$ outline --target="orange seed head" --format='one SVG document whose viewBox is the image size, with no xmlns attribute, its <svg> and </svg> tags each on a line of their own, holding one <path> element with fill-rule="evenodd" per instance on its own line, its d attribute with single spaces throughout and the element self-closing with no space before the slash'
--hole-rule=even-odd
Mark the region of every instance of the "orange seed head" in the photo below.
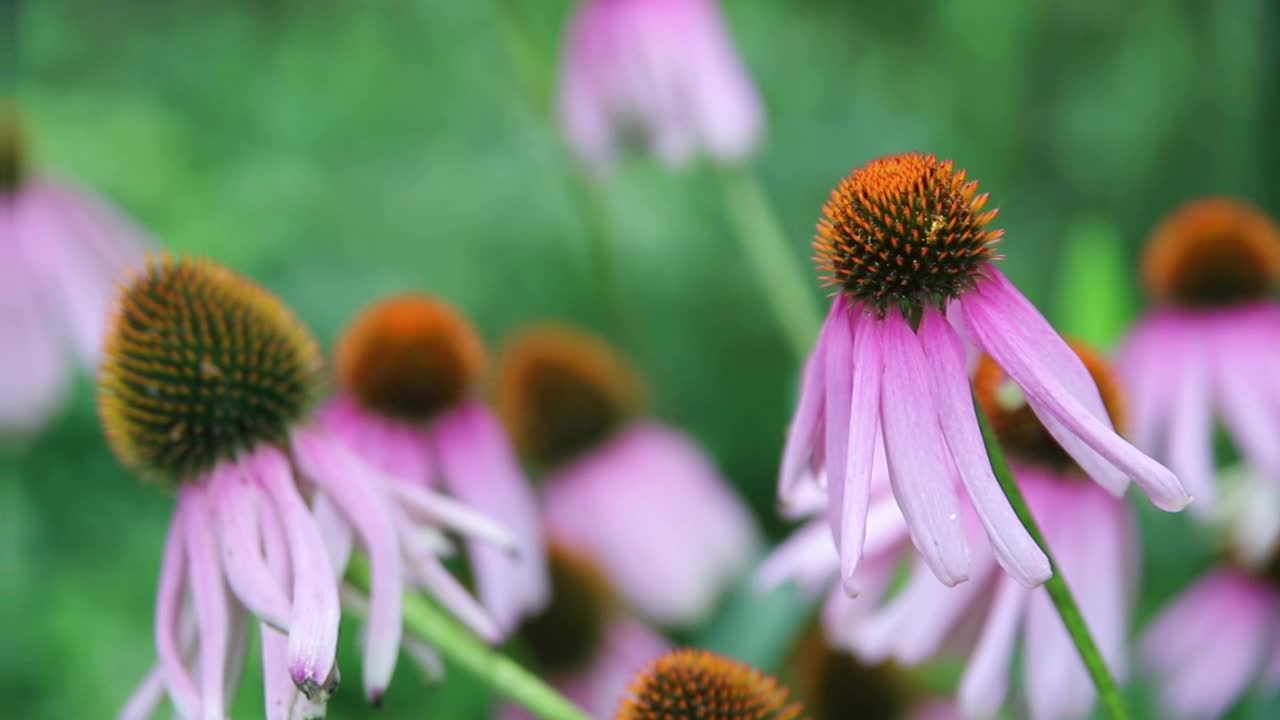
<svg viewBox="0 0 1280 720">
<path fill-rule="evenodd" d="M 616 716 L 616 720 L 794 720 L 804 712 L 799 704 L 790 701 L 790 692 L 772 678 L 743 663 L 702 650 L 683 649 L 673 651 L 655 660 L 633 680 Z"/>
<path fill-rule="evenodd" d="M 521 633 L 538 663 L 540 671 L 555 674 L 571 672 L 587 667 L 603 644 L 608 625 L 617 603 L 613 590 L 601 570 L 592 559 L 560 543 L 552 542 L 547 549 L 552 593 L 550 602 L 544 610 L 524 623 L 521 628 Z"/>
</svg>

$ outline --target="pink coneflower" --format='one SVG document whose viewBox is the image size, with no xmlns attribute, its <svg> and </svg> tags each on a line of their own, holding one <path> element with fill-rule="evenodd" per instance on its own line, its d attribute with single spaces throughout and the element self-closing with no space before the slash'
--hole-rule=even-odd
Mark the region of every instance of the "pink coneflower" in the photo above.
<svg viewBox="0 0 1280 720">
<path fill-rule="evenodd" d="M 553 540 L 549 552 L 552 592 L 551 601 L 544 610 L 524 623 L 519 634 L 532 653 L 536 671 L 593 718 L 608 717 L 618 705 L 631 678 L 649 662 L 670 649 L 666 639 L 626 612 L 622 603 L 595 561 L 585 554 Z M 514 705 L 505 705 L 498 714 L 499 720 L 524 720 L 533 718 L 528 712 Z"/>
<path fill-rule="evenodd" d="M 275 297 L 235 273 L 207 261 L 153 261 L 123 289 L 107 337 L 99 384 L 99 409 L 108 441 L 123 463 L 173 488 L 179 498 L 164 550 L 155 617 L 155 641 L 162 681 L 180 717 L 222 720 L 226 713 L 229 670 L 243 661 L 246 610 L 260 618 L 266 663 L 267 717 L 283 718 L 306 701 L 322 702 L 337 682 L 335 658 L 339 615 L 337 586 L 321 535 L 301 493 L 307 479 L 328 490 L 330 473 L 301 478 L 292 463 L 302 454 L 292 447 L 302 436 L 319 445 L 323 436 L 305 426 L 320 376 L 321 358 L 311 335 Z M 145 717 L 152 710 L 143 702 L 129 704 L 123 717 Z M 358 499 L 340 493 L 345 513 L 362 514 L 368 507 L 344 502 Z M 277 630 L 288 633 L 287 644 L 277 640 Z M 307 698 L 298 700 L 295 685 Z"/>
<path fill-rule="evenodd" d="M 523 456 L 543 471 L 543 511 L 550 532 L 561 541 L 595 558 L 612 585 L 639 614 L 659 624 L 682 625 L 698 622 L 709 613 L 724 587 L 746 568 L 760 544 L 751 516 L 702 449 L 683 433 L 651 420 L 637 420 L 638 391 L 633 369 L 603 341 L 568 328 L 549 326 L 527 330 L 510 344 L 503 356 L 498 380 L 498 406 Z"/>
<path fill-rule="evenodd" d="M 968 582 L 956 587 L 946 587 L 926 564 L 915 564 L 904 586 L 890 595 L 890 583 L 904 556 L 908 527 L 891 496 L 882 460 L 875 462 L 864 560 L 856 579 L 857 598 L 849 598 L 837 579 L 840 563 L 823 520 L 813 521 L 780 547 L 761 569 L 757 580 L 766 587 L 788 579 L 813 592 L 835 584 L 823 610 L 823 623 L 830 641 L 869 662 L 923 663 L 956 643 L 972 648 L 957 700 L 971 716 L 984 717 L 995 714 L 1004 701 L 1014 647 L 1021 635 L 1025 648 L 1028 707 L 1033 718 L 1071 718 L 1086 715 L 1094 701 L 1094 688 L 1044 589 L 1027 587 L 1016 576 L 1002 573 L 975 511 L 962 503 L 960 522 L 974 549 Z M 1113 674 L 1124 676 L 1127 620 L 1135 573 L 1136 543 L 1133 518 L 1125 503 L 1089 480 L 1039 420 L 1018 388 L 989 356 L 978 362 L 973 390 L 1008 454 L 1014 475 L 1080 605 L 1081 610 Z M 1079 346 L 1074 346 L 1097 387 L 1111 418 L 1120 421 L 1120 401 L 1117 384 L 1099 355 Z"/>
<path fill-rule="evenodd" d="M 583 162 L 599 170 L 611 163 L 622 140 L 635 140 L 669 166 L 685 166 L 695 155 L 706 155 L 719 162 L 739 161 L 757 146 L 764 125 L 760 99 L 737 53 L 715 0 L 584 0 L 568 25 L 563 54 L 558 105 L 560 120 L 568 142 Z"/>
<path fill-rule="evenodd" d="M 1273 479 L 1280 482 L 1280 350 L 1280 302 L 1274 292 L 1280 287 L 1280 229 L 1260 209 L 1229 198 L 1205 198 L 1182 205 L 1156 228 L 1148 242 L 1143 263 L 1144 281 L 1156 305 L 1135 327 L 1120 353 L 1120 368 L 1134 396 L 1135 439 L 1139 446 L 1166 460 L 1197 498 L 1195 509 L 1202 514 L 1212 508 L 1216 492 L 1214 480 L 1213 428 L 1215 416 L 1221 419 L 1247 462 Z"/>
<path fill-rule="evenodd" d="M 0 347 L 4 348 L 0 385 L 0 434 L 29 432 L 41 428 L 59 407 L 68 387 L 68 343 L 81 364 L 90 369 L 98 365 L 108 304 L 115 283 L 129 267 L 140 266 L 145 242 L 142 232 L 110 206 L 89 191 L 61 181 L 30 174 L 16 107 L 0 102 Z"/>
<path fill-rule="evenodd" d="M 1273 481 L 1247 475 L 1235 489 L 1228 484 L 1223 503 L 1232 541 L 1223 561 L 1165 607 L 1146 630 L 1140 644 L 1142 665 L 1158 680 L 1158 695 L 1164 718 L 1221 718 L 1252 684 L 1265 693 L 1280 690 L 1280 490 Z M 1239 497 L 1231 497 L 1233 489 L 1239 491 Z"/>
<path fill-rule="evenodd" d="M 804 716 L 803 706 L 794 700 L 789 689 L 779 684 L 775 679 L 744 663 L 703 650 L 688 648 L 672 651 L 654 660 L 633 678 L 613 720 L 782 720 L 798 720 Z"/>
<path fill-rule="evenodd" d="M 910 153 L 875 159 L 840 182 L 825 206 L 815 242 L 817 264 L 838 291 L 805 370 L 801 395 L 788 435 L 781 468 L 780 493 L 784 503 L 825 468 L 830 517 L 845 583 L 850 581 L 862 555 L 877 436 L 883 439 L 891 487 L 920 555 L 941 582 L 952 586 L 970 577 L 970 543 L 965 536 L 955 485 L 962 484 L 999 563 L 1023 585 L 1036 585 L 1050 576 L 1049 563 L 1009 507 L 990 468 L 970 398 L 965 353 L 974 345 L 998 361 L 1052 435 L 1098 484 L 1120 495 L 1133 477 L 1161 509 L 1178 510 L 1191 499 L 1172 473 L 1128 444 L 1113 428 L 1089 372 L 1046 321 L 994 265 L 1000 231 L 988 227 L 997 213 L 963 172 L 929 154 Z"/>
<path fill-rule="evenodd" d="M 340 391 L 321 414 L 327 428 L 364 461 L 383 472 L 382 486 L 394 499 L 389 508 L 392 524 L 401 528 L 411 579 L 431 592 L 485 638 L 495 642 L 515 628 L 521 618 L 543 607 L 549 590 L 536 501 L 497 418 L 475 395 L 486 357 L 482 342 L 468 322 L 446 303 L 425 296 L 405 295 L 378 302 L 362 313 L 345 332 L 336 354 Z M 437 561 L 430 539 L 414 530 L 414 518 L 449 525 L 472 536 L 466 546 L 476 590 L 487 615 L 470 608 L 470 598 Z M 499 528 L 476 513 L 493 518 L 513 539 L 515 548 L 499 546 Z M 429 491 L 442 484 L 456 500 Z"/>
</svg>

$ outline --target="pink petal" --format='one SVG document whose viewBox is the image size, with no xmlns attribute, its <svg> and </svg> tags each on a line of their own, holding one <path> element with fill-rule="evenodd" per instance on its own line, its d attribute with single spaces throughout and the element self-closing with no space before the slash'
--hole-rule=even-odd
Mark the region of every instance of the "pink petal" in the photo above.
<svg viewBox="0 0 1280 720">
<path fill-rule="evenodd" d="M 1012 575 L 999 578 L 997 591 L 980 637 L 961 679 L 957 699 L 966 714 L 977 717 L 995 716 L 1006 696 L 1014 645 L 1022 619 L 1029 591 L 1012 579 Z"/>
<path fill-rule="evenodd" d="M 823 327 L 821 340 L 824 364 L 824 426 L 823 453 L 828 487 L 833 496 L 829 511 L 843 513 L 843 490 L 848 481 L 847 468 L 850 457 L 849 446 L 853 407 L 853 373 L 855 365 L 853 338 L 854 310 L 846 305 L 841 296 L 834 301 L 831 314 Z M 845 533 L 842 519 L 837 519 L 834 535 L 838 549 Z M 862 517 L 851 518 L 850 522 L 861 524 Z"/>
<path fill-rule="evenodd" d="M 56 328 L 35 289 L 24 259 L 0 247 L 0 348 L 4 349 L 0 356 L 0 435 L 30 433 L 44 426 L 57 411 L 65 399 L 69 384 L 69 367 Z M 0 222 L 10 222 L 9 208 L 0 204 Z"/>
<path fill-rule="evenodd" d="M 187 570 L 186 513 L 183 508 L 184 498 L 180 496 L 166 536 L 157 594 L 154 636 L 158 661 L 165 687 L 179 714 L 191 718 L 199 717 L 199 710 L 202 705 L 200 694 L 184 663 L 183 651 L 177 636 Z"/>
<path fill-rule="evenodd" d="M 1202 516 L 1216 504 L 1216 489 L 1212 443 L 1212 425 L 1210 391 L 1210 369 L 1202 352 L 1194 343 L 1185 343 L 1182 357 L 1165 359 L 1165 363 L 1178 365 L 1178 384 L 1163 389 L 1171 398 L 1170 416 L 1168 420 L 1168 455 L 1170 466 L 1193 493 L 1197 500 L 1191 508 Z"/>
<path fill-rule="evenodd" d="M 1210 350 L 1218 355 L 1214 359 L 1215 379 L 1223 417 L 1243 455 L 1256 467 L 1280 475 L 1280 400 L 1258 385 L 1277 373 L 1276 358 L 1268 356 L 1264 348 L 1267 343 L 1280 344 L 1280 329 L 1275 332 L 1276 337 L 1255 338 L 1254 327 L 1229 327 L 1219 334 L 1220 339 Z"/>
<path fill-rule="evenodd" d="M 258 489 L 235 465 L 227 464 L 215 469 L 210 480 L 210 494 L 218 523 L 222 562 L 228 582 L 239 600 L 252 612 L 266 622 L 286 631 L 291 608 L 284 584 L 276 580 L 262 555 L 258 515 L 260 503 L 264 501 Z"/>
<path fill-rule="evenodd" d="M 400 529 L 399 536 L 407 558 L 407 570 L 416 583 L 427 591 L 459 620 L 487 642 L 495 644 L 503 639 L 506 633 L 495 621 L 488 610 L 475 600 L 448 570 L 443 566 L 433 550 L 424 544 L 408 525 L 408 520 L 399 510 L 395 510 L 396 522 Z"/>
<path fill-rule="evenodd" d="M 917 565 L 912 571 L 907 583 L 885 606 L 869 616 L 853 633 L 853 646 L 864 659 L 873 662 L 893 659 L 906 665 L 914 665 L 922 662 L 938 652 L 947 636 L 984 588 L 984 582 L 971 582 L 952 587 L 944 586 L 925 565 Z"/>
<path fill-rule="evenodd" d="M 883 320 L 884 364 L 884 384 L 881 402 L 881 423 L 893 490 L 911 532 L 912 540 L 924 560 L 943 584 L 953 586 L 968 579 L 969 553 L 961 524 L 954 485 L 950 474 L 942 434 L 929 388 L 921 379 L 929 377 L 929 365 L 916 336 L 901 315 L 891 313 Z"/>
<path fill-rule="evenodd" d="M 827 587 L 839 569 L 839 560 L 832 542 L 829 525 L 824 521 L 812 521 L 793 533 L 773 550 L 760 565 L 753 576 L 753 585 L 755 590 L 762 593 L 774 590 L 788 582 L 793 582 L 805 593 L 816 593 Z"/>
<path fill-rule="evenodd" d="M 794 414 L 788 427 L 782 458 L 778 489 L 778 496 L 783 505 L 789 505 L 802 480 L 810 476 L 808 472 L 824 409 L 824 379 L 826 367 L 823 351 L 824 339 L 828 333 L 827 326 L 843 313 L 845 305 L 841 298 L 836 298 L 813 350 L 804 365 L 799 396 Z"/>
<path fill-rule="evenodd" d="M 1172 395 L 1167 389 L 1182 386 L 1176 375 L 1179 363 L 1169 363 L 1169 358 L 1185 357 L 1185 350 L 1177 340 L 1177 334 L 1166 327 L 1168 323 L 1158 313 L 1141 320 L 1124 343 L 1117 355 L 1115 366 L 1127 390 L 1131 434 L 1137 447 L 1156 456 L 1166 420 L 1170 413 L 1169 404 Z"/>
<path fill-rule="evenodd" d="M 391 481 L 386 483 L 388 489 L 410 515 L 440 527 L 452 530 L 462 535 L 489 543 L 500 549 L 515 552 L 519 551 L 519 542 L 509 531 L 496 521 L 451 497 L 423 488 L 400 482 Z"/>
<path fill-rule="evenodd" d="M 261 640 L 264 692 L 264 713 L 267 720 L 290 720 L 293 708 L 300 695 L 290 675 L 287 647 L 288 639 L 285 634 L 264 623 L 259 623 L 259 632 Z M 273 513 L 259 513 L 259 528 L 265 559 L 273 578 L 284 586 L 289 583 L 289 551 L 287 538 L 279 520 Z"/>
<path fill-rule="evenodd" d="M 312 509 L 314 521 L 325 542 L 330 565 L 339 576 L 344 573 L 349 563 L 354 543 L 354 529 L 326 494 L 319 493 L 312 499 Z"/>
<path fill-rule="evenodd" d="M 1029 587 L 1043 583 L 1051 574 L 1048 558 L 1031 537 L 1013 511 L 993 473 L 977 421 L 964 362 L 964 351 L 945 319 L 933 308 L 925 310 L 918 334 L 930 373 L 929 378 L 942 432 L 973 506 L 984 527 L 998 561 L 1019 582 Z"/>
<path fill-rule="evenodd" d="M 213 513 L 205 497 L 205 488 L 188 483 L 179 489 L 189 566 L 190 589 L 198 625 L 201 710 L 199 717 L 205 720 L 225 720 L 225 675 L 229 638 L 229 613 L 213 528 L 210 521 Z"/>
</svg>

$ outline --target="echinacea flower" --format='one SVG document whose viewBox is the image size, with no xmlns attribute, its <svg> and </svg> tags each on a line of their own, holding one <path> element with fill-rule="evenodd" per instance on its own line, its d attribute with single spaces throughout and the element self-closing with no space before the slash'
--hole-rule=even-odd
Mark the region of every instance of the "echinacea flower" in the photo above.
<svg viewBox="0 0 1280 720">
<path fill-rule="evenodd" d="M 968 583 L 947 588 L 925 563 L 916 562 L 902 587 L 891 593 L 891 579 L 901 565 L 908 529 L 887 488 L 883 469 L 872 483 L 865 564 L 858 570 L 856 599 L 845 596 L 838 582 L 839 560 L 820 521 L 811 522 L 780 547 L 761 568 L 757 580 L 766 587 L 789 579 L 814 592 L 835 583 L 822 613 L 829 641 L 871 663 L 891 661 L 911 666 L 927 661 L 958 642 L 970 650 L 958 694 L 959 706 L 972 717 L 993 716 L 1004 702 L 1014 649 L 1021 636 L 1024 647 L 1026 692 L 1030 716 L 1041 720 L 1086 716 L 1095 699 L 1094 687 L 1044 588 L 1029 588 L 1012 574 L 1001 573 L 996 556 L 983 540 L 984 529 L 970 505 L 961 505 L 961 523 L 974 549 Z M 1090 479 L 1035 415 L 1026 396 L 991 357 L 983 355 L 977 364 L 973 391 L 1007 452 L 1013 475 L 1073 591 L 1090 630 L 1114 676 L 1124 677 L 1128 615 L 1136 574 L 1136 527 L 1129 507 Z M 1073 344 L 1097 388 L 1112 421 L 1122 423 L 1120 390 L 1105 361 L 1094 351 Z M 965 630 L 977 627 L 976 639 L 965 639 Z"/>
<path fill-rule="evenodd" d="M 359 315 L 343 335 L 337 351 L 338 393 L 321 413 L 324 424 L 352 452 L 381 472 L 380 485 L 393 499 L 389 507 L 391 525 L 401 528 L 410 579 L 426 588 L 488 641 L 497 641 L 512 631 L 522 617 L 539 610 L 548 600 L 548 582 L 537 502 L 496 417 L 475 395 L 485 360 L 484 345 L 466 319 L 445 303 L 429 297 L 410 294 L 379 301 Z M 415 529 L 414 518 L 455 528 L 468 535 L 467 550 L 478 597 L 488 615 L 471 608 L 471 599 L 439 562 L 428 538 Z M 454 498 L 431 492 L 442 485 Z M 502 547 L 504 538 L 515 546 Z"/>
<path fill-rule="evenodd" d="M 1240 200 L 1214 196 L 1189 202 L 1170 214 L 1150 235 L 1143 261 L 1144 282 L 1156 305 L 1136 325 L 1120 352 L 1120 367 L 1133 394 L 1136 444 L 1167 462 L 1197 498 L 1194 509 L 1202 515 L 1212 509 L 1215 497 L 1213 440 L 1214 420 L 1220 418 L 1243 457 L 1256 469 L 1280 483 L 1280 325 L 1280 228 L 1260 210 Z"/>
<path fill-rule="evenodd" d="M 498 379 L 498 407 L 522 456 L 542 470 L 542 507 L 549 532 L 560 541 L 593 557 L 617 592 L 645 618 L 664 625 L 689 625 L 705 618 L 728 583 L 746 568 L 759 546 L 758 534 L 749 513 L 699 445 L 681 432 L 651 420 L 637 420 L 638 393 L 634 370 L 602 340 L 564 326 L 529 328 L 509 344 L 502 357 Z"/>
<path fill-rule="evenodd" d="M 109 444 L 124 464 L 175 490 L 178 501 L 165 546 L 157 596 L 154 635 L 161 679 L 181 718 L 222 720 L 226 714 L 228 667 L 243 661 L 246 609 L 261 619 L 268 718 L 287 718 L 309 700 L 321 704 L 337 683 L 335 659 L 339 616 L 337 587 L 321 535 L 304 501 L 291 446 L 305 426 L 320 377 L 321 357 L 311 335 L 275 297 L 229 270 L 207 261 L 153 261 L 122 290 L 108 333 L 99 383 L 99 409 Z M 124 717 L 146 717 L 152 710 L 143 703 L 129 703 Z"/>
<path fill-rule="evenodd" d="M 744 663 L 703 650 L 682 649 L 672 651 L 656 659 L 634 678 L 615 716 L 615 720 L 703 720 L 709 718 L 720 720 L 796 720 L 804 715 L 802 705 L 792 700 L 789 690 L 778 684 L 775 679 Z"/>
<path fill-rule="evenodd" d="M 69 386 L 69 356 L 74 356 L 85 368 L 94 369 L 99 362 L 108 304 L 116 282 L 122 279 L 127 269 L 140 266 L 146 242 L 142 232 L 107 203 L 84 188 L 30 172 L 16 107 L 0 102 L 0 347 L 4 348 L 0 381 L 0 434 L 30 432 L 43 426 L 58 408 Z"/>
<path fill-rule="evenodd" d="M 715 0 L 583 0 L 567 27 L 562 58 L 558 104 L 561 126 L 570 146 L 585 164 L 599 171 L 610 164 L 623 140 L 634 140 L 671 167 L 684 166 L 699 154 L 723 163 L 739 161 L 756 148 L 763 128 L 763 112 L 757 92 L 736 51 Z"/>
<path fill-rule="evenodd" d="M 1221 512 L 1229 530 L 1229 544 L 1221 562 L 1161 610 L 1142 635 L 1140 646 L 1142 666 L 1156 678 L 1162 716 L 1178 720 L 1221 718 L 1251 685 L 1266 693 L 1280 690 L 1280 488 L 1271 480 L 1248 471 L 1235 478 L 1237 484 L 1225 483 Z"/>
<path fill-rule="evenodd" d="M 531 651 L 535 671 L 591 717 L 608 717 L 617 707 L 631 678 L 651 661 L 671 649 L 666 639 L 629 614 L 595 562 L 590 556 L 552 540 L 548 551 L 552 586 L 551 601 L 543 611 L 527 620 L 521 627 L 519 635 Z M 499 720 L 530 720 L 533 716 L 522 708 L 508 703 L 498 713 Z"/>
<path fill-rule="evenodd" d="M 802 483 L 818 483 L 824 469 L 828 512 L 841 563 L 841 580 L 850 584 L 863 552 L 877 437 L 883 442 L 891 487 L 921 558 L 945 586 L 969 579 L 971 542 L 966 538 L 956 486 L 962 486 L 999 563 L 1023 585 L 1033 586 L 1050 577 L 1049 562 L 1013 513 L 992 472 L 973 409 L 966 366 L 966 352 L 975 347 L 992 356 L 1022 392 L 1031 410 L 1087 474 L 1113 494 L 1121 494 L 1132 477 L 1162 510 L 1179 510 L 1192 500 L 1171 472 L 1127 443 L 1114 430 L 1089 372 L 1040 314 L 994 265 L 1000 231 L 989 227 L 996 214 L 965 173 L 931 155 L 908 153 L 875 159 L 841 181 L 826 203 L 815 242 L 817 264 L 837 291 L 815 347 L 806 364 L 801 393 L 783 454 L 779 491 L 785 505 Z"/>
</svg>

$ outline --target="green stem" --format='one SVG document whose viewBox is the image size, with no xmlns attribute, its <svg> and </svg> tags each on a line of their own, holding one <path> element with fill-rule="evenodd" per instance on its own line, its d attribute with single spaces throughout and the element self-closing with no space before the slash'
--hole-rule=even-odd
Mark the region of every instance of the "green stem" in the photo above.
<svg viewBox="0 0 1280 720">
<path fill-rule="evenodd" d="M 767 196 L 757 179 L 747 169 L 726 169 L 719 172 L 720 185 L 729 217 L 734 226 L 745 255 L 767 298 L 773 313 L 781 326 L 796 357 L 803 358 L 808 354 L 821 322 L 821 317 L 811 295 L 811 286 L 790 250 L 785 234 L 771 209 Z"/>
<path fill-rule="evenodd" d="M 530 671 L 487 645 L 433 603 L 418 594 L 406 593 L 403 602 L 403 622 L 405 628 L 427 642 L 447 660 L 451 661 L 504 696 L 517 703 L 544 720 L 590 720 L 589 716 Z M 368 591 L 369 571 L 365 558 L 357 557 L 352 560 L 346 575 L 346 580 L 364 592 Z"/>
<path fill-rule="evenodd" d="M 1109 718 L 1113 720 L 1128 720 L 1129 714 L 1119 689 L 1104 660 L 1073 597 L 1016 481 L 1013 477 L 990 422 L 980 404 L 975 401 L 974 406 L 992 468 L 1005 495 L 1017 516 L 1037 544 L 1049 559 L 1052 575 L 1044 585 L 1096 688 Z"/>
</svg>

